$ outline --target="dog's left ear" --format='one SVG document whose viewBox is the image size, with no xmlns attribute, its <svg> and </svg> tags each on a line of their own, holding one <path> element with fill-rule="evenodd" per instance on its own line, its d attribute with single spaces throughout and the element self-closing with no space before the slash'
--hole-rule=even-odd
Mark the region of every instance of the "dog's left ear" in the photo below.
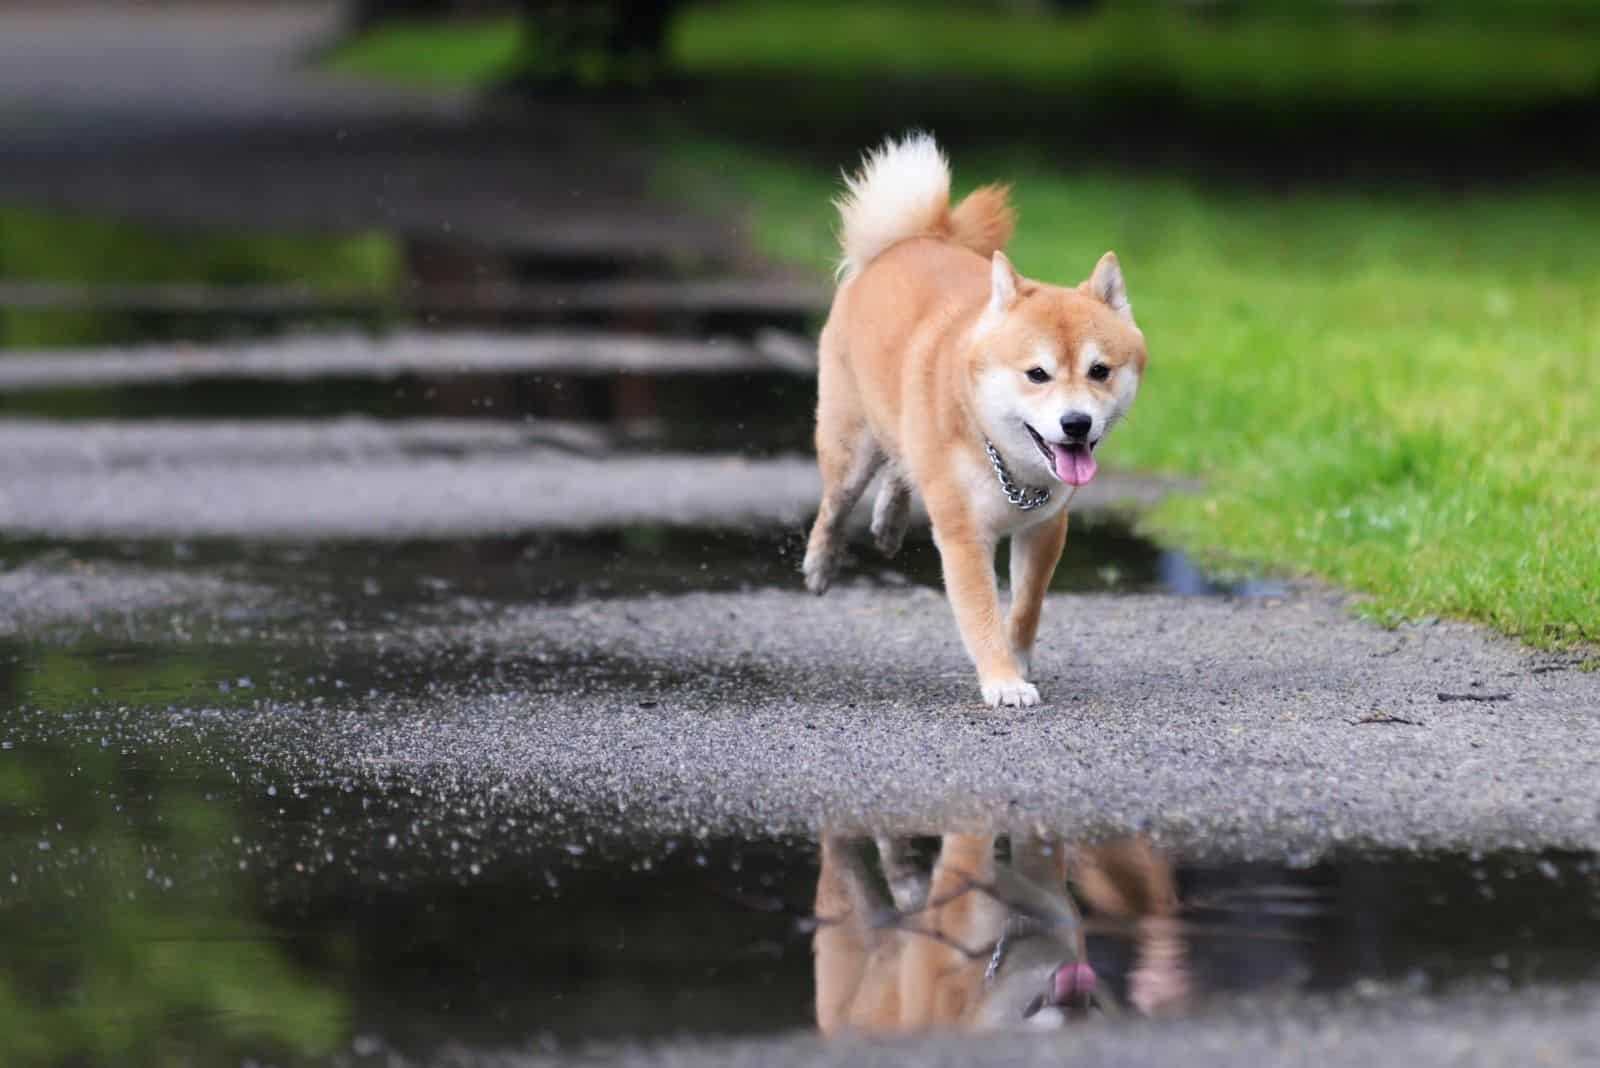
<svg viewBox="0 0 1600 1068">
<path fill-rule="evenodd" d="M 1131 323 L 1133 319 L 1124 279 L 1119 262 L 1114 252 L 1108 251 L 1100 258 L 1091 275 L 1082 287 L 1087 293 L 1108 306 Z"/>
</svg>

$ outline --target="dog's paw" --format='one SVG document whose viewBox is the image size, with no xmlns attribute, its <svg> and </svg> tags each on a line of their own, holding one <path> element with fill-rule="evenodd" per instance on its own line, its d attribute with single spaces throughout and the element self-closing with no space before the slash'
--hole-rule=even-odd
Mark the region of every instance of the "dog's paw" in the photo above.
<svg viewBox="0 0 1600 1068">
<path fill-rule="evenodd" d="M 839 555 L 835 552 L 816 552 L 808 551 L 802 565 L 802 570 L 806 589 L 816 595 L 824 594 L 831 584 L 839 568 Z"/>
<path fill-rule="evenodd" d="M 901 548 L 909 524 L 910 514 L 910 491 L 896 479 L 889 479 L 879 492 L 874 505 L 870 528 L 876 547 L 885 557 L 893 558 Z"/>
<path fill-rule="evenodd" d="M 902 521 L 891 525 L 879 526 L 873 526 L 872 531 L 875 546 L 884 557 L 893 559 L 902 547 L 908 524 Z"/>
<path fill-rule="evenodd" d="M 1038 704 L 1040 700 L 1037 688 L 1019 678 L 982 683 L 981 689 L 985 703 L 991 707 L 1007 706 L 1012 707 L 1026 707 Z"/>
</svg>

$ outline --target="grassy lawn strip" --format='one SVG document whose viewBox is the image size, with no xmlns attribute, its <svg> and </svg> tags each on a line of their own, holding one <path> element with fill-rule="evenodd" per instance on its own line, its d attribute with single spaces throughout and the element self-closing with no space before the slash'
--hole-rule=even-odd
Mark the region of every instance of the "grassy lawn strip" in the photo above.
<svg viewBox="0 0 1600 1068">
<path fill-rule="evenodd" d="M 1382 621 L 1439 614 L 1482 620 L 1541 647 L 1600 641 L 1600 272 L 1591 235 L 1600 231 L 1600 190 L 1557 188 L 1446 199 L 1423 194 L 1317 193 L 1272 198 L 1199 188 L 1183 181 L 1060 172 L 1020 154 L 955 160 L 958 183 L 1011 178 L 1023 221 L 1010 250 L 1021 271 L 1050 281 L 1077 282 L 1106 248 L 1118 250 L 1153 357 L 1145 389 L 1128 423 L 1107 446 L 1109 463 L 1200 475 L 1208 491 L 1168 502 L 1150 518 L 1158 534 L 1212 557 L 1257 561 L 1366 592 L 1365 611 Z M 700 146 L 685 165 L 735 183 L 753 206 L 752 233 L 770 254 L 824 269 L 831 266 L 833 174 L 715 146 Z"/>
<path fill-rule="evenodd" d="M 168 229 L 74 214 L 0 207 L 0 279 L 94 284 L 188 282 L 247 284 L 295 283 L 332 290 L 388 289 L 403 276 L 402 252 L 390 237 L 376 232 L 334 236 Z M 0 346 L 22 347 L 94 343 L 128 333 L 120 327 L 129 313 L 96 313 L 17 309 L 0 312 Z"/>
</svg>

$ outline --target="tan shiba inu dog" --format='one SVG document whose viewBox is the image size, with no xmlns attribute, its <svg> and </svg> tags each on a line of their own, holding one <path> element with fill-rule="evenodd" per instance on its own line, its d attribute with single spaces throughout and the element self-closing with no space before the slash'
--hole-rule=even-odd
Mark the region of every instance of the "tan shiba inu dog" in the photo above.
<svg viewBox="0 0 1600 1068">
<path fill-rule="evenodd" d="M 1134 322 L 1118 260 L 1108 251 L 1083 283 L 1067 288 L 1021 277 L 1001 250 L 1014 228 L 1005 188 L 985 185 L 951 207 L 948 164 L 930 136 L 912 135 L 870 153 L 840 199 L 843 257 L 838 290 L 820 340 L 816 443 L 824 490 L 803 565 L 807 588 L 822 594 L 838 569 L 844 521 L 870 481 L 885 470 L 871 521 L 876 544 L 891 556 L 902 542 L 913 488 L 922 495 L 942 559 L 946 589 L 988 705 L 1034 705 L 1040 696 L 1028 679 L 1042 601 L 1064 545 L 1070 496 L 1096 474 L 1095 450 L 1132 404 L 1147 361 L 1143 335 Z M 1001 536 L 1011 536 L 1011 611 L 1001 616 L 992 555 Z"/>
<path fill-rule="evenodd" d="M 817 1022 L 822 1034 L 1058 1027 L 1092 1009 L 1113 1010 L 1087 960 L 1082 919 L 1066 887 L 1068 849 L 1039 837 L 1012 838 L 1010 863 L 996 861 L 994 835 L 947 834 L 930 876 L 917 870 L 905 839 L 879 839 L 883 879 L 875 879 L 864 853 L 865 842 L 824 835 L 815 909 L 814 956 Z M 1188 994 L 1182 947 L 1174 932 L 1178 898 L 1169 865 L 1139 839 L 1126 839 L 1073 852 L 1075 884 L 1097 912 L 1135 922 L 1140 965 L 1130 983 L 1130 999 L 1141 1012 L 1159 1011 L 1180 1002 Z"/>
</svg>

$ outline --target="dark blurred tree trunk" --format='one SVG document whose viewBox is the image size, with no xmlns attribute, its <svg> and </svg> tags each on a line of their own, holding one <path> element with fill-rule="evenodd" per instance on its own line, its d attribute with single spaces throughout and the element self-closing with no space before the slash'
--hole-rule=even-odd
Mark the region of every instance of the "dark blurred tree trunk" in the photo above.
<svg viewBox="0 0 1600 1068">
<path fill-rule="evenodd" d="M 563 84 L 623 80 L 646 80 L 656 77 L 664 67 L 667 26 L 682 0 L 518 0 L 528 28 L 523 74 L 530 81 Z"/>
<path fill-rule="evenodd" d="M 385 19 L 394 18 L 414 18 L 433 17 L 447 14 L 456 6 L 453 0 L 352 0 L 349 6 L 349 20 L 351 28 L 357 30 L 368 28 Z"/>
<path fill-rule="evenodd" d="M 620 81 L 648 81 L 658 76 L 664 69 L 667 26 L 683 0 L 350 0 L 349 17 L 352 30 L 363 30 L 387 19 L 440 17 L 473 10 L 513 7 L 522 13 L 526 30 L 517 79 L 533 85 L 590 84 Z"/>
</svg>

